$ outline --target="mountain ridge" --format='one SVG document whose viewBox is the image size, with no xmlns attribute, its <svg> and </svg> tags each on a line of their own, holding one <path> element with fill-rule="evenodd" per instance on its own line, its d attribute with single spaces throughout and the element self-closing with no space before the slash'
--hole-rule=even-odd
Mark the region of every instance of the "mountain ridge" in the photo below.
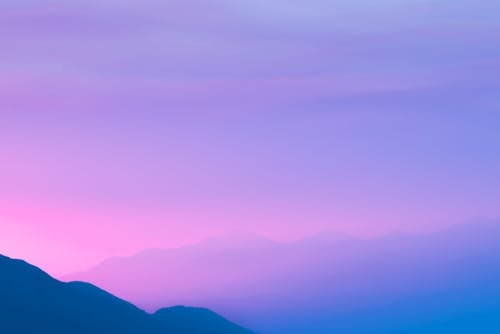
<svg viewBox="0 0 500 334">
<path fill-rule="evenodd" d="M 500 223 L 495 221 L 461 224 L 433 232 L 393 234 L 372 239 L 325 237 L 314 237 L 310 240 L 278 244 L 270 248 L 248 247 L 229 249 L 223 246 L 217 251 L 200 247 L 196 250 L 183 248 L 157 253 L 155 257 L 135 258 L 133 262 L 124 261 L 87 273 L 82 277 L 104 284 L 146 308 L 154 309 L 159 303 L 178 304 L 187 303 L 205 306 L 248 324 L 264 333 L 289 334 L 314 332 L 318 334 L 337 332 L 358 333 L 347 328 L 363 327 L 359 319 L 351 315 L 356 314 L 373 322 L 374 326 L 389 326 L 384 319 L 370 316 L 384 309 L 388 317 L 391 312 L 409 317 L 414 307 L 423 322 L 437 322 L 433 312 L 450 311 L 449 318 L 455 312 L 465 317 L 474 308 L 484 307 L 484 312 L 490 312 L 498 289 L 493 280 L 500 278 L 500 252 Z M 137 280 L 148 282 L 140 287 L 121 284 L 119 278 L 137 272 Z M 424 302 L 419 296 L 428 296 L 442 300 L 441 309 L 422 306 Z M 365 333 L 370 329 L 366 327 L 358 332 Z M 454 295 L 463 298 L 454 301 Z M 390 305 L 399 305 L 392 310 Z M 193 277 L 204 277 L 194 281 Z"/>
<path fill-rule="evenodd" d="M 210 322 L 205 318 L 201 318 L 195 309 L 184 307 L 177 317 L 171 317 L 164 319 L 160 315 L 148 313 L 134 305 L 92 284 L 80 281 L 62 282 L 55 279 L 39 268 L 34 266 L 23 260 L 12 259 L 0 253 L 0 332 L 12 334 L 27 334 L 40 333 L 63 334 L 107 334 L 111 333 L 122 334 L 196 334 L 218 333 L 223 334 L 248 334 L 252 332 L 236 325 L 213 313 L 217 318 L 218 322 Z M 176 324 L 183 322 L 182 331 L 176 329 Z"/>
</svg>

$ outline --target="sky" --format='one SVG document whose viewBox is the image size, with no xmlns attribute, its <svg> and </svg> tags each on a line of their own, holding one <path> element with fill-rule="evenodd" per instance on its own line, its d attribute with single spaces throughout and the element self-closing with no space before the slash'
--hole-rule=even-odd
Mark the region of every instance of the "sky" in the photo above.
<svg viewBox="0 0 500 334">
<path fill-rule="evenodd" d="M 0 253 L 29 260 L 56 275 L 85 269 L 109 257 L 130 254 L 152 247 L 175 247 L 235 231 L 253 233 L 275 240 L 290 240 L 325 232 L 346 233 L 365 238 L 400 231 L 417 233 L 477 219 L 500 217 L 500 95 L 500 47 L 494 38 L 500 34 L 500 3 L 485 0 L 467 1 L 384 0 L 380 1 L 297 0 L 237 1 L 222 0 L 120 1 L 4 0 L 0 2 Z"/>
</svg>

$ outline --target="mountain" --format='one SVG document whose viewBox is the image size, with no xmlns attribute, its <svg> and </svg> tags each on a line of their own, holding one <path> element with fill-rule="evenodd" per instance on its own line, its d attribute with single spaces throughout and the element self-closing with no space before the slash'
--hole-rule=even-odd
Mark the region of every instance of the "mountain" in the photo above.
<svg viewBox="0 0 500 334">
<path fill-rule="evenodd" d="M 370 240 L 365 240 L 327 235 L 281 244 L 246 238 L 246 243 L 230 242 L 223 238 L 219 247 L 216 240 L 177 249 L 146 251 L 131 257 L 111 259 L 86 272 L 68 276 L 97 283 L 145 308 L 154 309 L 163 304 L 195 304 L 219 311 L 263 333 L 276 334 L 385 333 L 470 333 L 473 328 L 479 328 L 482 334 L 500 333 L 500 224 L 494 222 L 457 225 L 442 231 L 418 235 L 400 233 Z M 134 285 L 123 282 L 123 276 L 146 284 Z"/>
<path fill-rule="evenodd" d="M 164 325 L 171 333 L 180 333 L 193 332 L 199 334 L 251 334 L 252 332 L 230 322 L 226 319 L 215 313 L 205 308 L 196 308 L 180 306 L 161 309 L 154 313 L 154 317 Z M 196 322 L 192 320 L 196 318 Z"/>
<path fill-rule="evenodd" d="M 166 333 L 199 334 L 213 333 L 228 334 L 246 334 L 251 332 L 243 329 L 212 313 L 210 317 L 206 316 L 210 311 L 199 312 L 186 308 L 173 313 L 163 310 L 151 315 L 129 303 L 110 294 L 88 283 L 78 282 L 63 283 L 51 277 L 40 269 L 20 260 L 16 260 L 0 255 L 0 333 L 13 334 L 29 334 L 40 333 L 63 334 L 108 334 L 112 333 L 121 334 L 162 334 Z"/>
</svg>

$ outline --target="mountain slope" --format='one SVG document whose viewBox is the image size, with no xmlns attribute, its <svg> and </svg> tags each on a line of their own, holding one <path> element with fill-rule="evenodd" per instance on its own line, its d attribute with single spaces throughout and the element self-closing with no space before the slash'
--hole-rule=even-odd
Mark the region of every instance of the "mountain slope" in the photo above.
<svg viewBox="0 0 500 334">
<path fill-rule="evenodd" d="M 198 334 L 209 333 L 190 329 L 175 332 L 175 325 L 188 319 L 194 323 L 200 324 L 200 328 L 213 328 L 214 323 L 205 323 L 205 317 L 197 318 L 198 314 L 190 313 L 177 320 L 175 316 L 164 319 L 156 315 L 151 315 L 129 303 L 114 296 L 88 283 L 78 282 L 63 283 L 54 279 L 41 270 L 23 261 L 11 259 L 0 255 L 0 333 L 19 334 L 49 333 L 54 334 L 107 334 L 111 333 L 122 334 L 162 334 L 167 333 Z M 244 332 L 234 330 L 223 333 L 234 334 L 239 334 Z"/>
<path fill-rule="evenodd" d="M 68 283 L 62 283 L 52 278 L 41 270 L 22 261 L 0 256 L 0 333 L 51 333 L 55 334 L 80 333 L 124 333 L 128 334 L 151 333 L 166 333 L 160 324 L 153 320 L 148 314 L 132 305 L 105 292 L 92 285 L 78 282 Z"/>
<path fill-rule="evenodd" d="M 165 325 L 170 332 L 186 333 L 187 332 L 194 332 L 198 334 L 251 334 L 252 332 L 234 324 L 217 314 L 207 309 L 201 308 L 196 308 L 179 306 L 158 310 L 153 316 Z M 194 318 L 198 321 L 193 321 Z"/>
</svg>

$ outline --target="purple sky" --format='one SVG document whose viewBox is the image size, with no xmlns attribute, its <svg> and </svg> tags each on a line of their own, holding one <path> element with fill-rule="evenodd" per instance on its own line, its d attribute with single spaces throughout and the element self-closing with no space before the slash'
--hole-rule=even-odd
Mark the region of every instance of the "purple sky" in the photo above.
<svg viewBox="0 0 500 334">
<path fill-rule="evenodd" d="M 325 231 L 340 231 L 362 236 L 378 235 L 396 230 L 423 231 L 481 217 L 500 217 L 500 96 L 500 47 L 494 38 L 500 34 L 500 4 L 492 1 L 421 1 L 413 0 L 353 1 L 312 0 L 234 1 L 225 0 L 61 1 L 3 0 L 0 9 L 0 252 L 25 258 L 56 274 L 83 269 L 109 256 L 130 254 L 145 248 L 178 246 L 216 235 L 245 230 L 279 240 L 291 239 Z"/>
</svg>

